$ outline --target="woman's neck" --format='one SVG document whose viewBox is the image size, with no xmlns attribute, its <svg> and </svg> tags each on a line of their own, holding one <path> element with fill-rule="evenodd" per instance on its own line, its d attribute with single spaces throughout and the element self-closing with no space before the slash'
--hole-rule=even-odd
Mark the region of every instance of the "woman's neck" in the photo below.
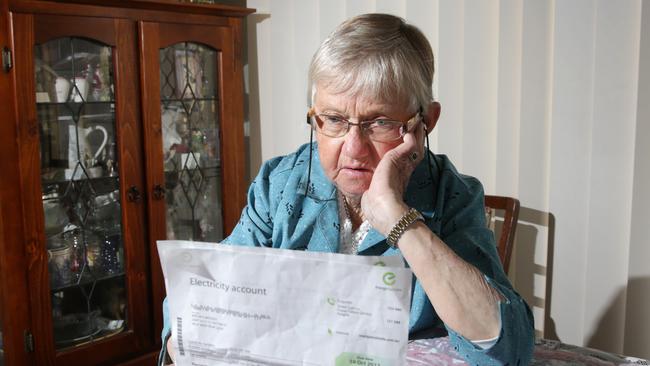
<svg viewBox="0 0 650 366">
<path fill-rule="evenodd" d="M 351 220 L 352 226 L 353 231 L 358 229 L 358 227 L 362 224 L 365 219 L 362 212 L 360 204 L 360 198 L 354 197 L 348 197 L 342 194 L 343 202 L 345 206 L 345 210 L 347 215 Z"/>
</svg>

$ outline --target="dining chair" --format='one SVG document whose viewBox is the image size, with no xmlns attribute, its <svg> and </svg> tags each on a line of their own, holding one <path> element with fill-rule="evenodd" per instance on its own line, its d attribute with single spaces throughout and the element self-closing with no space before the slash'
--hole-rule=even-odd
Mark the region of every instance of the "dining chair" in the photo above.
<svg viewBox="0 0 650 366">
<path fill-rule="evenodd" d="M 485 195 L 485 204 L 487 224 L 495 233 L 495 239 L 498 241 L 497 244 L 498 253 L 505 272 L 507 275 L 514 242 L 514 238 L 518 219 L 520 205 L 519 200 L 511 197 L 490 195 Z M 503 211 L 503 220 L 500 224 L 500 230 L 497 234 L 497 211 Z"/>
</svg>

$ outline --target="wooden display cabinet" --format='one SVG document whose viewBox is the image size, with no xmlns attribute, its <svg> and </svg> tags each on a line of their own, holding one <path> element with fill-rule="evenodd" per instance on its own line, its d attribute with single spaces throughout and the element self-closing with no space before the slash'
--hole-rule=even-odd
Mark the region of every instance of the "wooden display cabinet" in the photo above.
<svg viewBox="0 0 650 366">
<path fill-rule="evenodd" d="M 68 2 L 1 0 L 3 69 L 0 79 L 0 143 L 4 151 L 0 156 L 0 340 L 0 365 L 154 365 L 160 345 L 164 283 L 154 242 L 160 239 L 219 241 L 234 228 L 245 201 L 245 163 L 243 125 L 242 18 L 253 10 L 231 6 L 196 4 L 156 0 L 99 0 Z"/>
</svg>

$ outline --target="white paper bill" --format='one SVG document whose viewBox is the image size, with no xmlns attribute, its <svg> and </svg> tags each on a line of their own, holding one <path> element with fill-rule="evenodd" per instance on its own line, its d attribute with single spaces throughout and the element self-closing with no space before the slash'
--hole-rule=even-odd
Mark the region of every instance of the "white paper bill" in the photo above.
<svg viewBox="0 0 650 366">
<path fill-rule="evenodd" d="M 400 257 L 374 257 L 255 248 L 180 241 L 158 241 L 158 248 L 165 279 L 178 366 L 193 365 L 266 365 L 289 366 L 295 365 L 370 366 L 403 365 L 407 346 L 412 274 Z"/>
</svg>

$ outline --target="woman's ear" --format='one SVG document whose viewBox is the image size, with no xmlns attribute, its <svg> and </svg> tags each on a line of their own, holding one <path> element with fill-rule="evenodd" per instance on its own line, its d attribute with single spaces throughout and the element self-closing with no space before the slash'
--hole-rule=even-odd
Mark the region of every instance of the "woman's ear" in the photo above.
<svg viewBox="0 0 650 366">
<path fill-rule="evenodd" d="M 441 106 L 439 102 L 432 101 L 427 107 L 425 111 L 424 118 L 424 122 L 427 132 L 430 133 L 435 127 L 439 118 L 441 111 Z"/>
</svg>

